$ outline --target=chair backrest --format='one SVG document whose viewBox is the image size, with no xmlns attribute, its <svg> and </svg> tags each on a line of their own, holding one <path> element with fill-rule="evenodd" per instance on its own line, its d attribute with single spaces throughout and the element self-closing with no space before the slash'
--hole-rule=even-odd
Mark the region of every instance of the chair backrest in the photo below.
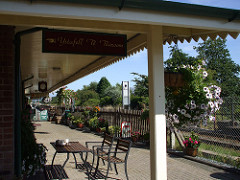
<svg viewBox="0 0 240 180">
<path fill-rule="evenodd" d="M 117 142 L 117 144 L 115 148 L 115 157 L 117 153 L 117 152 L 121 151 L 126 153 L 125 160 L 127 160 L 128 156 L 132 143 L 131 141 L 120 139 L 118 139 Z"/>
<path fill-rule="evenodd" d="M 102 144 L 102 147 L 106 145 L 108 145 L 110 148 L 112 145 L 114 140 L 114 136 L 111 136 L 106 133 L 105 132 L 104 137 Z"/>
</svg>

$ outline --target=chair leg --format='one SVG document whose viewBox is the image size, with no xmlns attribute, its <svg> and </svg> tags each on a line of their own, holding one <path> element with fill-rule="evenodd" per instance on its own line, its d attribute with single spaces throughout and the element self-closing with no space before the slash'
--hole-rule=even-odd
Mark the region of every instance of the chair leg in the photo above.
<svg viewBox="0 0 240 180">
<path fill-rule="evenodd" d="M 90 175 L 92 170 L 92 169 L 94 165 L 95 159 L 95 153 L 93 151 L 93 155 L 92 166 L 89 168 L 91 168 L 90 171 Z"/>
<path fill-rule="evenodd" d="M 117 175 L 118 173 L 116 163 L 114 163 L 115 171 Z"/>
<path fill-rule="evenodd" d="M 110 162 L 108 162 L 107 172 L 106 175 L 105 179 L 107 179 L 109 171 L 110 166 Z"/>
<path fill-rule="evenodd" d="M 127 172 L 127 162 L 125 160 L 125 172 L 127 180 L 129 180 Z"/>
<path fill-rule="evenodd" d="M 102 158 L 102 162 L 105 167 L 105 162 Z M 111 163 L 110 165 L 110 169 L 112 170 Z"/>
<path fill-rule="evenodd" d="M 97 173 L 99 164 L 99 158 L 98 156 L 97 163 L 94 175 L 93 176 L 95 177 Z"/>
<path fill-rule="evenodd" d="M 53 168 L 53 164 L 57 153 L 56 151 L 53 157 L 51 167 L 51 171 Z"/>
</svg>

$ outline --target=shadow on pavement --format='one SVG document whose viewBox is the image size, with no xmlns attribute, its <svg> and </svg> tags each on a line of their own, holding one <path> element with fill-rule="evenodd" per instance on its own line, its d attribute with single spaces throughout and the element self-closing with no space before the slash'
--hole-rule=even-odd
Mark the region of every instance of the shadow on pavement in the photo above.
<svg viewBox="0 0 240 180">
<path fill-rule="evenodd" d="M 53 169 L 51 169 L 51 165 L 46 165 L 45 168 L 46 179 L 48 180 L 55 179 L 69 179 L 69 178 L 64 169 L 63 170 L 62 172 L 62 166 L 60 165 L 53 165 Z"/>
<path fill-rule="evenodd" d="M 235 180 L 239 180 L 240 179 L 240 175 L 227 172 L 222 172 L 224 173 L 214 173 L 210 175 L 212 177 L 217 179 L 226 180 L 230 180 L 228 179 Z"/>
<path fill-rule="evenodd" d="M 42 134 L 50 134 L 47 132 L 35 132 L 33 133 Z"/>
</svg>

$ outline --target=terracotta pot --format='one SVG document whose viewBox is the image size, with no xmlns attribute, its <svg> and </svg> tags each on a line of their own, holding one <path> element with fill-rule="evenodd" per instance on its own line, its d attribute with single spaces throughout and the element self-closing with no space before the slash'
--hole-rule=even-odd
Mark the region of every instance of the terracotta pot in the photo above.
<svg viewBox="0 0 240 180">
<path fill-rule="evenodd" d="M 56 122 L 56 124 L 60 124 L 61 122 L 62 116 L 56 116 L 55 124 Z"/>
<path fill-rule="evenodd" d="M 190 156 L 194 156 L 193 157 L 197 156 L 198 152 L 198 151 L 197 147 L 196 149 L 189 147 L 190 148 L 186 148 L 186 152 L 185 153 Z"/>
<path fill-rule="evenodd" d="M 138 138 L 136 137 L 132 137 L 132 141 L 135 142 L 139 141 L 138 140 Z"/>
<path fill-rule="evenodd" d="M 99 132 L 97 133 L 101 132 L 101 129 L 100 128 L 96 128 L 96 132 Z"/>
<path fill-rule="evenodd" d="M 84 124 L 83 123 L 79 123 L 76 125 L 80 128 L 83 128 L 84 126 Z"/>
</svg>

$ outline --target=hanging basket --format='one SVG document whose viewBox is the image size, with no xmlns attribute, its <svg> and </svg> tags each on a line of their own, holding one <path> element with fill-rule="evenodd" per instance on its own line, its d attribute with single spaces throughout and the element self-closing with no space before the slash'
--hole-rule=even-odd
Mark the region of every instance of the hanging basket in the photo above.
<svg viewBox="0 0 240 180">
<path fill-rule="evenodd" d="M 170 87 L 182 87 L 184 86 L 184 82 L 183 75 L 182 73 L 174 72 L 164 72 L 164 74 L 165 86 Z"/>
<path fill-rule="evenodd" d="M 187 150 L 185 151 L 186 155 L 187 155 L 191 156 L 196 157 L 198 153 L 198 149 L 196 147 L 195 149 L 190 147 L 185 149 Z"/>
</svg>

